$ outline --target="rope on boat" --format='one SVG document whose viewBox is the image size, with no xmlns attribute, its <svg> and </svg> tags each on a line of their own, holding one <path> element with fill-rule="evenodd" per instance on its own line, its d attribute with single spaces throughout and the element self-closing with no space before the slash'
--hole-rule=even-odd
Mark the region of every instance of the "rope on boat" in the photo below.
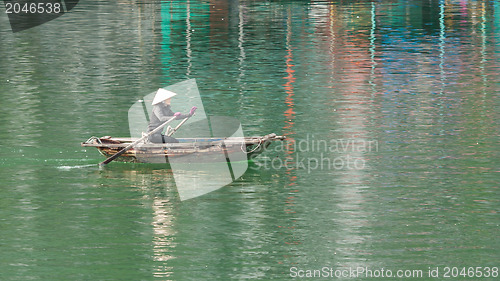
<svg viewBox="0 0 500 281">
<path fill-rule="evenodd" d="M 89 138 L 85 143 L 92 144 L 94 143 L 94 141 L 101 145 L 102 145 L 102 141 L 97 137 L 93 136 Z M 100 149 L 98 149 L 98 152 L 102 155 L 106 157 L 108 157 L 108 155 L 107 155 Z"/>
<path fill-rule="evenodd" d="M 262 138 L 259 138 L 259 142 L 256 147 L 249 151 L 245 151 L 247 150 L 244 148 L 243 149 L 243 145 L 245 145 L 245 143 L 242 143 L 241 148 L 241 149 L 244 153 L 249 154 L 254 152 L 261 146 L 262 142 Z"/>
<path fill-rule="evenodd" d="M 93 136 L 91 137 L 86 141 L 85 142 L 85 143 L 92 144 L 94 140 L 98 142 L 96 143 L 102 144 L 101 140 L 97 137 Z"/>
</svg>

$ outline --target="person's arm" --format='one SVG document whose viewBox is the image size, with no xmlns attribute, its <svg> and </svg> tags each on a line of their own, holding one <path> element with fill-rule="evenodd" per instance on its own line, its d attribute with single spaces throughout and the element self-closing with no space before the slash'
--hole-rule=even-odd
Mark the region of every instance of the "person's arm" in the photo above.
<svg viewBox="0 0 500 281">
<path fill-rule="evenodd" d="M 153 114 L 155 114 L 161 122 L 164 122 L 176 115 L 176 119 L 183 119 L 189 117 L 191 117 L 196 109 L 196 107 L 193 107 L 190 112 L 191 113 L 186 114 L 182 114 L 179 112 L 174 113 L 171 109 L 170 106 L 166 107 L 155 106 L 153 109 Z"/>
<path fill-rule="evenodd" d="M 193 106 L 188 114 L 182 114 L 179 112 L 177 112 L 173 115 L 177 116 L 177 119 L 183 119 L 193 116 L 197 108 L 196 106 Z"/>
<path fill-rule="evenodd" d="M 161 122 L 165 122 L 166 121 L 174 116 L 174 114 L 170 108 L 169 107 L 167 108 L 159 106 L 154 106 L 153 109 L 153 113 Z"/>
</svg>

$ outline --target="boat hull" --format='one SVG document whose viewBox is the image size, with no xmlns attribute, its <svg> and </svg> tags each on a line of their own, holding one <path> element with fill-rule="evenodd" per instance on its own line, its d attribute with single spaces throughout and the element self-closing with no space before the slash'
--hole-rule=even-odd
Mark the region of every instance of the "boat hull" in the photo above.
<svg viewBox="0 0 500 281">
<path fill-rule="evenodd" d="M 179 143 L 158 144 L 148 143 L 141 143 L 130 149 L 114 161 L 142 163 L 168 163 L 171 161 L 178 163 L 190 163 L 194 162 L 203 163 L 208 163 L 219 162 L 223 159 L 229 161 L 235 160 L 231 157 L 238 154 L 237 160 L 247 160 L 258 154 L 262 153 L 274 141 L 282 141 L 286 137 L 273 134 L 260 137 L 230 138 L 179 138 Z M 84 147 L 95 147 L 104 157 L 109 157 L 115 154 L 136 140 L 132 138 L 114 138 L 107 136 L 105 137 L 92 137 L 81 144 Z"/>
</svg>

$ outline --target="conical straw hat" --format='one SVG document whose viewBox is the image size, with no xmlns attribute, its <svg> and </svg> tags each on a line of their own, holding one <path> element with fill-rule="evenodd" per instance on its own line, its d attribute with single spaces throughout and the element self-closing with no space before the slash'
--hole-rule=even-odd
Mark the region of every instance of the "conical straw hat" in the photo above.
<svg viewBox="0 0 500 281">
<path fill-rule="evenodd" d="M 152 103 L 152 105 L 158 104 L 159 103 L 176 95 L 177 95 L 176 93 L 166 90 L 162 88 L 158 88 L 157 92 Z"/>
</svg>

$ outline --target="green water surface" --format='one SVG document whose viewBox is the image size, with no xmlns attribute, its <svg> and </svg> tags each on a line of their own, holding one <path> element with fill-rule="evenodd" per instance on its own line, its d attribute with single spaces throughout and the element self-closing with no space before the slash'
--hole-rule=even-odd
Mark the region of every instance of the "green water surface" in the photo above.
<svg viewBox="0 0 500 281">
<path fill-rule="evenodd" d="M 363 268 L 374 270 L 422 270 L 419 278 L 393 278 L 417 280 L 493 280 L 500 264 L 500 170 L 499 151 L 500 35 L 500 3 L 496 1 L 212 1 L 81 1 L 71 12 L 46 24 L 13 34 L 3 8 L 0 17 L 0 280 L 286 280 L 321 269 L 345 270 Z M 102 169 L 96 165 L 103 159 L 96 150 L 79 146 L 91 136 L 128 136 L 127 111 L 132 104 L 155 89 L 196 77 L 206 113 L 239 118 L 246 136 L 274 133 L 287 136 L 287 142 L 275 145 L 251 163 L 246 173 L 232 184 L 198 198 L 180 201 L 172 172 L 161 165 L 113 163 Z M 446 267 L 473 268 L 473 275 L 445 278 Z M 391 278 L 358 276 L 328 277 L 324 279 L 358 280 L 365 279 L 387 280 Z M 429 276 L 429 270 L 438 268 L 438 277 Z M 490 278 L 478 277 L 478 270 L 484 277 L 489 266 Z"/>
</svg>

